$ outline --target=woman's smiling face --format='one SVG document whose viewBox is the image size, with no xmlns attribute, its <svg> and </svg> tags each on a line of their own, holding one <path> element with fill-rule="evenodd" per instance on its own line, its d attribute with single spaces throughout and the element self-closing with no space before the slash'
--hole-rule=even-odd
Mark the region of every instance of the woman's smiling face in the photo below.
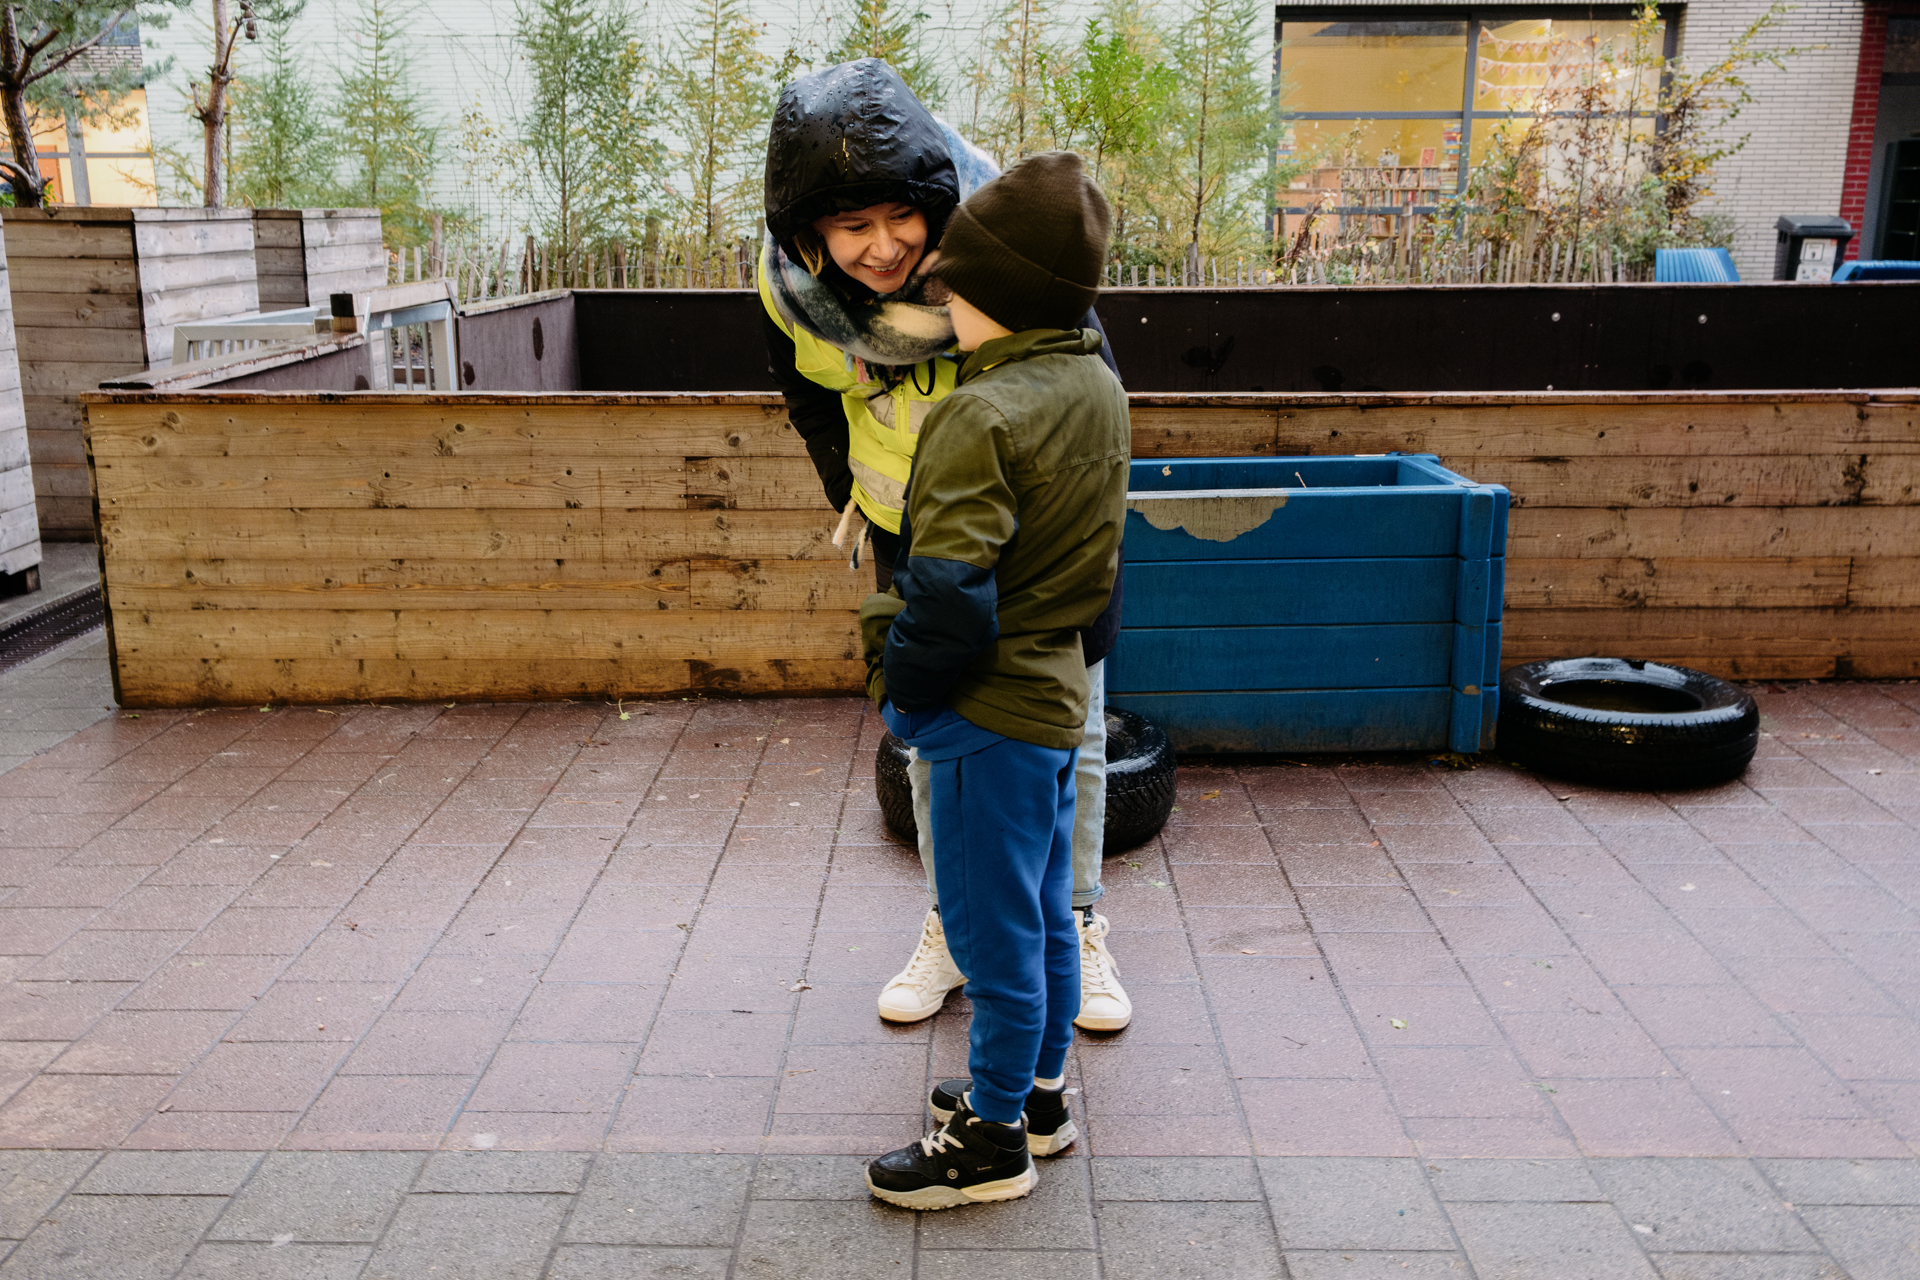
<svg viewBox="0 0 1920 1280">
<path fill-rule="evenodd" d="M 821 236 L 833 261 L 852 278 L 881 294 L 893 293 L 905 284 L 924 254 L 929 232 L 924 214 L 914 206 L 896 202 L 826 216 L 815 221 L 814 228 Z"/>
</svg>

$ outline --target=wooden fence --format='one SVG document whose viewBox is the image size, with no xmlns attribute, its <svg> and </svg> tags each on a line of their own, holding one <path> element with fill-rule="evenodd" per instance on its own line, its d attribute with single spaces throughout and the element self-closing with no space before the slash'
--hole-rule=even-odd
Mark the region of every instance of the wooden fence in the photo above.
<svg viewBox="0 0 1920 1280">
<path fill-rule="evenodd" d="M 1641 282 L 1652 280 L 1651 265 L 1624 261 L 1608 247 L 1545 239 L 1534 242 L 1453 244 L 1416 236 L 1352 242 L 1336 234 L 1309 236 L 1280 255 L 1280 261 L 1194 256 L 1180 263 L 1109 264 L 1104 283 L 1111 288 L 1263 288 L 1320 285 Z M 455 283 L 462 305 L 552 289 L 753 289 L 758 243 L 745 241 L 708 255 L 687 246 L 642 248 L 632 253 L 621 243 L 568 251 L 527 238 L 518 244 L 509 238 L 497 247 L 469 245 L 388 249 L 389 283 L 446 278 Z"/>
</svg>

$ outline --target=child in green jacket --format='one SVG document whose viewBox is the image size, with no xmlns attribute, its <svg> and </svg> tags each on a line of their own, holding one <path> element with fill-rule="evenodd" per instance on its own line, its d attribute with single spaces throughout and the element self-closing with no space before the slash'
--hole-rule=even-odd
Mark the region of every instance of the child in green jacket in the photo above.
<svg viewBox="0 0 1920 1280">
<path fill-rule="evenodd" d="M 1036 1184 L 1030 1152 L 1056 1153 L 1075 1137 L 1064 1099 L 1065 1058 L 1080 1001 L 1079 946 L 1070 899 L 1075 750 L 1082 737 L 1089 690 L 1079 635 L 1106 607 L 1117 573 L 1129 454 L 1126 395 L 1098 355 L 1102 337 L 1077 325 L 1095 300 L 1107 249 L 1109 207 L 1073 153 L 1045 153 L 979 189 L 954 213 L 932 270 L 953 290 L 951 310 L 964 359 L 954 391 L 927 416 L 914 459 L 891 590 L 868 599 L 861 612 L 871 694 L 893 732 L 931 763 L 935 875 L 947 941 L 973 1001 L 970 1078 L 936 1088 L 930 1104 L 946 1123 L 929 1137 L 871 1162 L 866 1181 L 875 1196 L 917 1210 L 1023 1196 Z"/>
</svg>

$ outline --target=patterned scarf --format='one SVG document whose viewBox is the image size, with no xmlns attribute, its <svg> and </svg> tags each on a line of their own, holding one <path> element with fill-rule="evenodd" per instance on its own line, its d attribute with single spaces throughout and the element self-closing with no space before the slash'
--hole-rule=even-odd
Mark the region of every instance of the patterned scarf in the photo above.
<svg viewBox="0 0 1920 1280">
<path fill-rule="evenodd" d="M 763 233 L 763 249 L 773 301 L 783 320 L 803 328 L 852 356 L 871 364 L 898 367 L 915 365 L 948 349 L 955 339 L 946 304 L 949 292 L 939 280 L 918 271 L 898 292 L 853 305 L 837 290 L 789 258 L 768 233 Z M 999 174 L 993 160 L 944 122 L 939 122 L 954 161 L 961 201 Z"/>
</svg>

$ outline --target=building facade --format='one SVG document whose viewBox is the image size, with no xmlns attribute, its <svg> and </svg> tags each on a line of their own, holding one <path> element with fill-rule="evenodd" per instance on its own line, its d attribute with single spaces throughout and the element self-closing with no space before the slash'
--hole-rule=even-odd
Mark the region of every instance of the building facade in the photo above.
<svg viewBox="0 0 1920 1280">
<path fill-rule="evenodd" d="M 1342 207 L 1378 209 L 1396 203 L 1422 213 L 1465 185 L 1467 165 L 1482 159 L 1489 134 L 1504 118 L 1533 110 L 1552 77 L 1544 65 L 1555 41 L 1582 40 L 1622 48 L 1637 12 L 1635 6 L 1546 2 L 1495 7 L 1444 3 L 1279 4 L 1276 27 L 1292 148 L 1305 155 L 1333 137 L 1351 132 L 1363 163 L 1350 173 L 1316 172 L 1299 185 L 1311 199 L 1336 188 Z M 1728 129 L 1728 140 L 1746 143 L 1718 164 L 1706 208 L 1732 217 L 1734 257 L 1745 280 L 1772 275 L 1777 218 L 1786 214 L 1840 214 L 1856 229 L 1847 256 L 1920 258 L 1920 0 L 1800 0 L 1762 40 L 1793 51 L 1779 68 L 1762 66 L 1745 74 L 1754 97 Z M 1771 0 L 1696 0 L 1660 6 L 1662 51 L 1694 69 L 1715 64 L 1768 8 Z M 1405 177 L 1400 190 L 1354 192 L 1352 183 L 1396 165 Z M 1297 218 L 1307 207 L 1297 189 L 1291 209 Z M 1641 127 L 1656 127 L 1650 111 Z"/>
</svg>

